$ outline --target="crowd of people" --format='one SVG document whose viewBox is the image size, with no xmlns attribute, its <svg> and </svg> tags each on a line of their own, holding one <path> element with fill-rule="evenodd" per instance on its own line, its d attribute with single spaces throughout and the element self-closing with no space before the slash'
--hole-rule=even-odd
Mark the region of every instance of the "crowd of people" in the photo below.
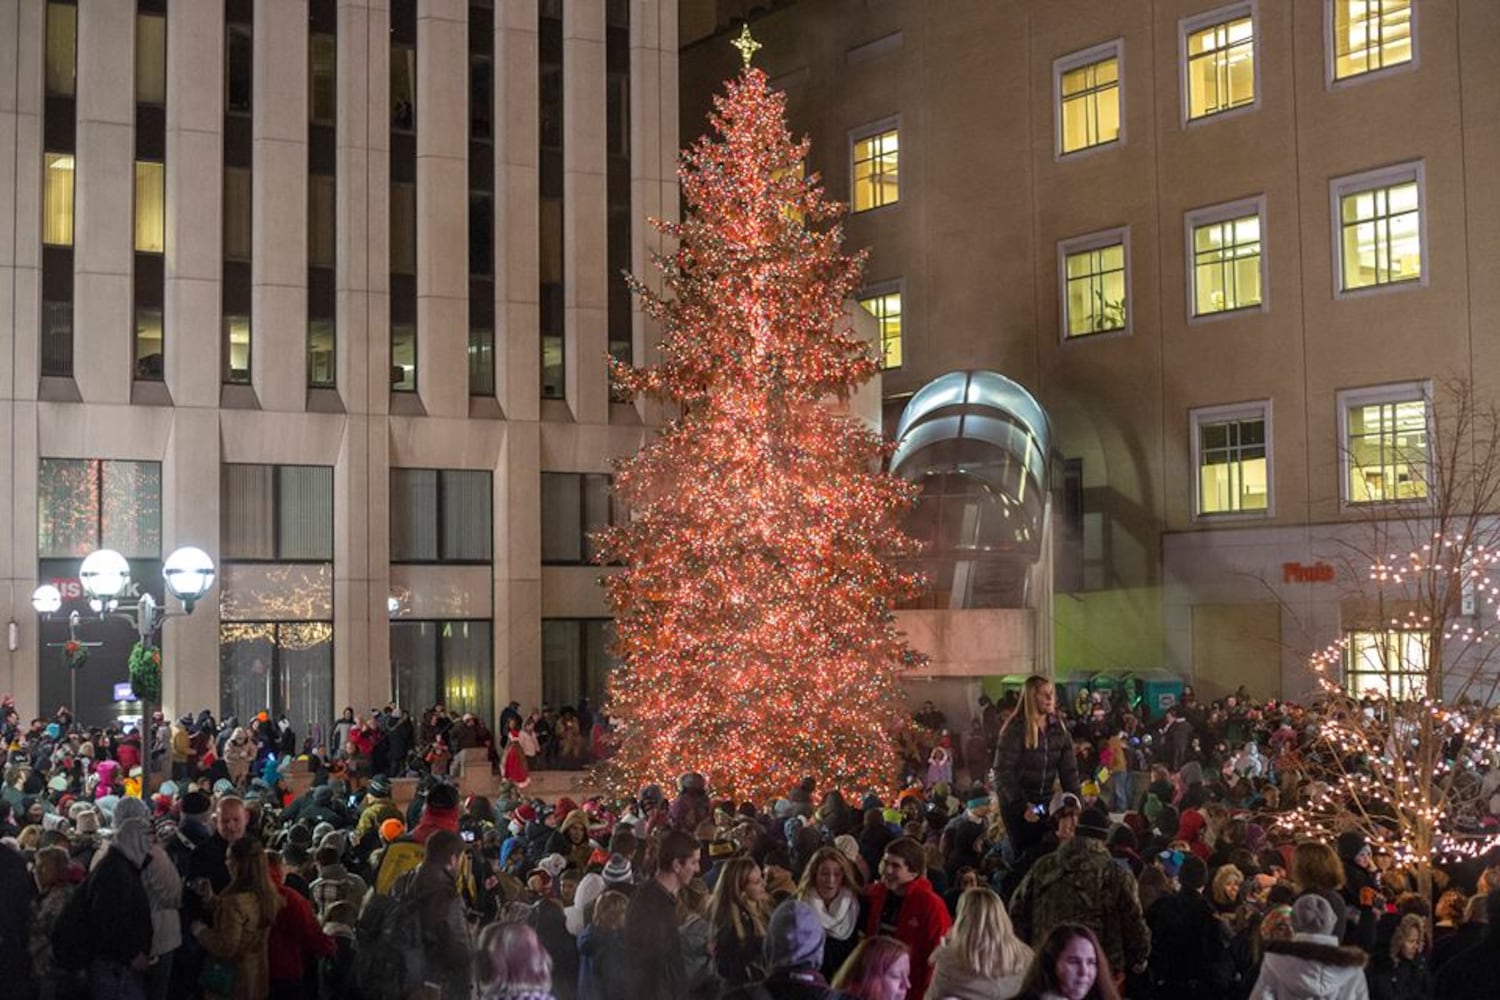
<svg viewBox="0 0 1500 1000">
<path fill-rule="evenodd" d="M 215 721 L 209 713 L 144 727 L 80 727 L 65 711 L 24 722 L 9 698 L 0 701 L 6 767 L 0 795 L 0 998 L 107 998 L 579 1000 L 882 1000 L 1043 998 L 1436 998 L 1495 997 L 1500 981 L 1500 864 L 1491 857 L 1441 869 L 1433 899 L 1418 894 L 1410 873 L 1352 830 L 1329 841 L 1299 838 L 1277 819 L 1302 793 L 1316 710 L 1233 698 L 1201 707 L 1190 692 L 1159 719 L 1126 702 L 1087 694 L 1064 706 L 1051 682 L 1038 676 L 1003 701 L 982 700 L 969 732 L 955 740 L 937 709 L 923 705 L 904 741 L 905 773 L 898 792 L 825 788 L 811 775 L 771 803 L 717 799 L 696 772 L 623 798 L 541 799 L 525 793 L 528 771 L 607 753 L 607 722 L 581 706 L 556 715 L 507 706 L 494 738 L 486 720 L 433 708 L 415 719 L 394 708 L 342 720 L 299 741 L 285 720 Z M 497 797 L 461 796 L 442 762 L 479 746 L 502 776 Z M 293 795 L 286 762 L 302 756 L 313 774 L 310 788 Z M 397 804 L 393 776 L 420 776 L 412 801 Z"/>
</svg>

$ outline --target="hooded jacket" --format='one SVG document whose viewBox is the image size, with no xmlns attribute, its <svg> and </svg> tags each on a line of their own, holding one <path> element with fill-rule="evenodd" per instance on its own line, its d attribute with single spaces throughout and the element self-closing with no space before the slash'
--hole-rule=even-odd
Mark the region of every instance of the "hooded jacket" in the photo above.
<svg viewBox="0 0 1500 1000">
<path fill-rule="evenodd" d="M 1101 839 L 1080 835 L 1063 843 L 1057 850 L 1040 858 L 1025 876 L 1012 899 L 1009 909 L 1019 936 L 1028 941 L 1042 941 L 1058 923 L 1080 923 L 1095 931 L 1113 969 L 1125 971 L 1145 961 L 1150 951 L 1151 935 L 1141 910 L 1136 882 L 1130 872 L 1115 863 Z"/>
<path fill-rule="evenodd" d="M 1340 946 L 1335 935 L 1299 933 L 1290 941 L 1267 941 L 1259 977 L 1251 991 L 1250 1000 L 1368 1000 L 1369 996 L 1364 972 L 1367 956 L 1357 948 Z"/>
<path fill-rule="evenodd" d="M 925 877 L 918 877 L 907 884 L 897 914 L 897 938 L 910 949 L 911 982 L 906 1000 L 920 1000 L 926 993 L 932 972 L 930 958 L 951 926 L 951 919 L 946 906 Z M 881 934 L 880 923 L 889 888 L 881 881 L 870 886 L 866 930 L 869 936 Z"/>
</svg>

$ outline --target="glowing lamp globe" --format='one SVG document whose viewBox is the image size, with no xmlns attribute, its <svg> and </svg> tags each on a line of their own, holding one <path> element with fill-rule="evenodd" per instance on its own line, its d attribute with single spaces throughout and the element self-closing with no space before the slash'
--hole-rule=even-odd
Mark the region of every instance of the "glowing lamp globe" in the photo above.
<svg viewBox="0 0 1500 1000">
<path fill-rule="evenodd" d="M 90 597 L 105 603 L 117 598 L 123 593 L 130 579 L 130 568 L 126 559 L 116 551 L 108 549 L 100 549 L 85 557 L 79 572 L 79 578 L 84 590 Z"/>
<path fill-rule="evenodd" d="M 49 615 L 55 613 L 60 609 L 62 601 L 61 592 L 57 587 L 50 584 L 45 584 L 36 588 L 31 598 L 32 606 L 38 614 Z"/>
<path fill-rule="evenodd" d="M 211 558 L 201 548 L 186 546 L 177 549 L 168 556 L 163 568 L 163 576 L 167 590 L 182 602 L 187 610 L 191 611 L 195 602 L 202 598 L 213 585 L 216 578 L 216 568 Z"/>
</svg>

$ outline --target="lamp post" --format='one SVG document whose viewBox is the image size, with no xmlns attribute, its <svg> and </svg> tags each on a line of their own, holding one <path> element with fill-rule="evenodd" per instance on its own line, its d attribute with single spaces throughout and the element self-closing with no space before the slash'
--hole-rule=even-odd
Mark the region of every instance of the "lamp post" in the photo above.
<svg viewBox="0 0 1500 1000">
<path fill-rule="evenodd" d="M 171 552 L 163 566 L 165 589 L 182 603 L 182 611 L 161 606 L 150 593 L 144 593 L 132 601 L 121 600 L 131 581 L 129 562 L 120 553 L 109 549 L 96 550 L 85 557 L 79 571 L 79 579 L 97 620 L 114 619 L 126 621 L 135 627 L 140 645 L 149 646 L 153 637 L 168 618 L 190 615 L 196 604 L 212 587 L 217 576 L 213 560 L 201 548 L 186 546 Z M 49 617 L 61 609 L 61 594 L 55 586 L 48 584 L 37 587 L 32 596 L 33 608 L 44 617 Z M 84 618 L 77 609 L 68 615 L 70 641 L 77 642 L 77 632 Z M 149 714 L 148 699 L 142 698 L 143 722 Z M 75 703 L 69 708 L 77 714 L 75 683 L 71 695 Z"/>
</svg>

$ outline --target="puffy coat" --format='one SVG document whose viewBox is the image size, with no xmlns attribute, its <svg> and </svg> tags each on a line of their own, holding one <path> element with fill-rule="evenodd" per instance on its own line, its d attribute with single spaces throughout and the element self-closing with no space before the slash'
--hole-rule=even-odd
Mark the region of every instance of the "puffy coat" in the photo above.
<svg viewBox="0 0 1500 1000">
<path fill-rule="evenodd" d="M 1267 941 L 1259 978 L 1251 989 L 1250 1000 L 1368 1000 L 1369 996 L 1364 969 L 1368 957 L 1358 948 L 1339 946 L 1335 935 L 1298 934 L 1290 941 Z"/>
<path fill-rule="evenodd" d="M 1129 871 L 1115 863 L 1102 841 L 1079 835 L 1038 860 L 1022 880 L 1009 907 L 1018 934 L 1024 940 L 1040 942 L 1060 923 L 1079 923 L 1094 930 L 1114 970 L 1126 971 L 1145 961 L 1150 951 L 1150 934 L 1141 910 L 1135 878 Z"/>
<path fill-rule="evenodd" d="M 1000 732 L 994 764 L 1002 805 L 1049 802 L 1053 795 L 1053 780 L 1060 780 L 1063 791 L 1077 795 L 1080 789 L 1076 758 L 1072 740 L 1067 730 L 1055 716 L 1049 718 L 1034 748 L 1026 748 L 1024 719 L 1017 715 Z"/>
</svg>

